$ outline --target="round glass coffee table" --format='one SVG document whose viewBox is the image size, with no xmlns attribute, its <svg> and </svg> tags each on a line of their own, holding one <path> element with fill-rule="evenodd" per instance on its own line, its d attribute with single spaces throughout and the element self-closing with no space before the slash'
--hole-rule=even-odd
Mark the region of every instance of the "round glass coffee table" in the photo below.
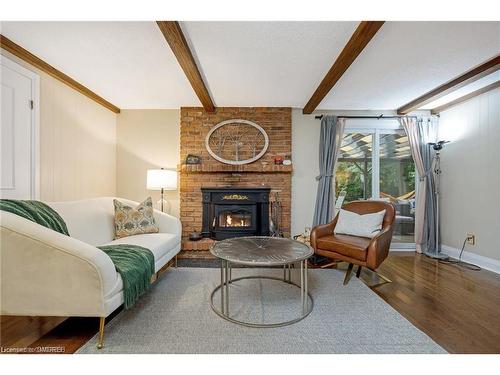
<svg viewBox="0 0 500 375">
<path fill-rule="evenodd" d="M 224 240 L 214 243 L 210 249 L 211 253 L 221 260 L 221 278 L 220 285 L 215 288 L 210 296 L 211 306 L 215 313 L 228 321 L 250 327 L 280 327 L 295 323 L 305 318 L 313 310 L 313 300 L 308 291 L 308 274 L 307 259 L 314 253 L 311 247 L 306 244 L 293 240 L 284 238 L 252 236 L 253 237 L 240 237 Z M 301 314 L 293 319 L 276 323 L 256 323 L 241 321 L 230 317 L 229 295 L 231 284 L 246 279 L 265 279 L 276 280 L 290 284 L 300 289 Z M 249 276 L 232 279 L 231 264 L 258 267 L 283 267 L 283 278 L 267 276 Z M 299 263 L 300 279 L 300 285 L 291 281 L 292 265 Z M 220 289 L 220 309 L 214 305 L 214 296 Z"/>
</svg>

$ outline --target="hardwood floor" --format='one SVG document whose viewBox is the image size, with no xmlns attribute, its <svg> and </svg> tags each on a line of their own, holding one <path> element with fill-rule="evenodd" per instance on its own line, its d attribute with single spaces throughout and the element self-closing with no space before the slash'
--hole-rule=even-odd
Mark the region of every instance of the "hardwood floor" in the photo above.
<svg viewBox="0 0 500 375">
<path fill-rule="evenodd" d="M 391 253 L 387 261 L 382 264 L 378 272 L 391 279 L 392 283 L 384 284 L 372 289 L 403 316 L 433 339 L 450 353 L 500 353 L 500 275 L 485 270 L 477 271 L 468 270 L 454 265 L 439 263 L 435 260 L 418 254 L 403 252 L 401 253 Z"/>
<path fill-rule="evenodd" d="M 380 284 L 380 279 L 371 271 L 363 270 L 361 277 L 377 294 L 413 324 L 427 334 L 450 353 L 500 353 L 500 275 L 485 270 L 477 271 L 468 270 L 452 265 L 439 263 L 432 259 L 410 252 L 393 252 L 377 271 L 393 282 Z M 10 317 L 2 316 L 0 323 L 0 347 L 5 348 L 18 348 L 63 347 L 65 353 L 73 353 L 97 333 L 99 320 L 95 318 L 78 318 L 24 317 Z M 120 313 L 116 311 L 107 321 Z"/>
</svg>

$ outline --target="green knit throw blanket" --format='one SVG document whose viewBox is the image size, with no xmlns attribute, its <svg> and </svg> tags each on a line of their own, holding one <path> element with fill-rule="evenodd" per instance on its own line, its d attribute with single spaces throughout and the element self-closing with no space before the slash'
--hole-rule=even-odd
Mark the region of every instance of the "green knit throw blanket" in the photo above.
<svg viewBox="0 0 500 375">
<path fill-rule="evenodd" d="M 127 309 L 133 306 L 138 299 L 142 295 L 149 289 L 151 278 L 155 270 L 155 266 L 154 255 L 149 249 L 135 245 L 123 244 L 117 244 L 97 247 L 110 257 L 121 276 L 123 281 L 124 295 L 124 307 Z M 69 235 L 67 227 L 63 219 L 57 212 L 47 205 L 40 201 L 24 200 L 16 200 L 0 199 L 0 210 L 10 212 L 31 221 L 65 235 Z"/>
<path fill-rule="evenodd" d="M 105 252 L 112 260 L 123 281 L 124 295 L 124 305 L 125 309 L 132 307 L 139 298 L 150 288 L 152 275 L 155 273 L 155 266 L 154 255 L 149 249 L 135 245 L 125 244 L 101 246 L 97 247 Z"/>
<path fill-rule="evenodd" d="M 43 202 L 31 200 L 20 200 L 0 199 L 0 210 L 12 213 L 50 229 L 69 236 L 69 232 L 65 223 L 61 216 L 54 210 Z"/>
</svg>

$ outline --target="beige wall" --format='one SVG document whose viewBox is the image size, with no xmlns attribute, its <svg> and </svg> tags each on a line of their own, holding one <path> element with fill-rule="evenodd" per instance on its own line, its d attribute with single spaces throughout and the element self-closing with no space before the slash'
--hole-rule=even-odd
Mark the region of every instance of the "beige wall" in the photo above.
<svg viewBox="0 0 500 375">
<path fill-rule="evenodd" d="M 8 56 L 12 60 L 37 73 L 40 77 L 40 199 L 47 201 L 62 201 L 101 196 L 114 196 L 116 191 L 116 114 L 98 104 L 64 84 L 2 50 L 2 55 Z"/>
<path fill-rule="evenodd" d="M 498 192 L 500 185 L 500 90 L 496 89 L 441 113 L 439 125 L 439 138 L 451 141 L 442 152 L 442 183 L 441 204 L 442 240 L 443 244 L 460 249 L 467 233 L 475 233 L 477 242 L 475 246 L 467 246 L 467 251 L 491 258 L 500 260 L 500 251 L 498 238 L 500 226 L 500 200 Z"/>
<path fill-rule="evenodd" d="M 291 234 L 295 235 L 303 232 L 305 227 L 311 227 L 316 197 L 317 185 L 315 178 L 319 172 L 319 149 L 320 121 L 315 119 L 315 115 L 303 115 L 301 109 L 292 109 L 292 152 L 293 170 L 292 179 L 291 228 L 292 226 Z"/>
<path fill-rule="evenodd" d="M 152 196 L 155 203 L 159 200 L 159 192 L 146 190 L 146 170 L 163 167 L 175 169 L 179 163 L 180 121 L 180 109 L 160 109 L 158 110 L 123 110 L 118 117 L 117 138 L 117 196 L 142 202 L 146 197 Z M 171 214 L 179 216 L 179 191 L 167 191 L 164 196 L 171 204 Z"/>
</svg>

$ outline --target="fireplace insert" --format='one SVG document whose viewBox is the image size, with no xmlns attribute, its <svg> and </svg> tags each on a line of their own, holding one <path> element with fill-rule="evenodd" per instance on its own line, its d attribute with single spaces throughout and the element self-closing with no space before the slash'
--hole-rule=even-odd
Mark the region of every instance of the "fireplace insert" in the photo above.
<svg viewBox="0 0 500 375">
<path fill-rule="evenodd" d="M 269 198 L 270 188 L 202 188 L 203 206 L 203 223 L 202 232 L 203 236 L 219 240 L 236 237 L 245 236 L 265 236 L 269 235 Z"/>
</svg>

